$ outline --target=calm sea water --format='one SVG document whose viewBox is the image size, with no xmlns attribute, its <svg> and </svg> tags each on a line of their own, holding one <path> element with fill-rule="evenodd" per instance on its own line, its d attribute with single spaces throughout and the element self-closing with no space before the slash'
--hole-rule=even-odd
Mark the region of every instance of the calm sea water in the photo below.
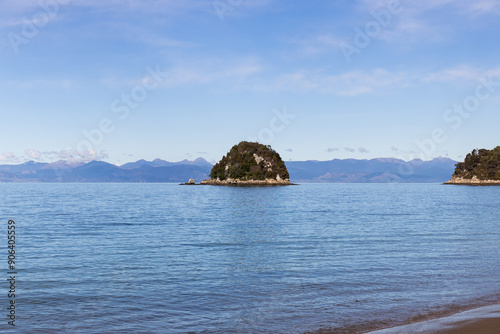
<svg viewBox="0 0 500 334">
<path fill-rule="evenodd" d="M 0 184 L 0 226 L 6 235 L 8 219 L 17 222 L 17 268 L 16 333 L 299 333 L 329 330 L 338 333 L 360 331 L 405 323 L 452 312 L 461 308 L 497 302 L 500 294 L 500 187 L 466 187 L 431 184 L 311 184 L 289 187 L 265 188 L 192 187 L 169 184 Z M 7 282 L 3 280 L 0 302 L 3 313 L 0 331 L 7 332 Z M 5 235 L 3 258 L 1 275 L 7 279 Z"/>
</svg>

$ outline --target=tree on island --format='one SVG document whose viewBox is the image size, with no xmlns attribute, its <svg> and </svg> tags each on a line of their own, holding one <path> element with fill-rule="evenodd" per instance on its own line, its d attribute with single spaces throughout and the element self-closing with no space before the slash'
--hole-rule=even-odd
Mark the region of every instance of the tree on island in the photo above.
<svg viewBox="0 0 500 334">
<path fill-rule="evenodd" d="M 498 146 L 492 150 L 482 149 L 475 149 L 467 155 L 464 161 L 456 164 L 456 168 L 453 177 L 467 179 L 471 179 L 475 176 L 480 180 L 500 180 L 500 146 Z"/>
<path fill-rule="evenodd" d="M 284 162 L 278 153 L 269 146 L 254 142 L 241 141 L 238 145 L 234 145 L 231 149 L 213 168 L 210 174 L 210 178 L 215 180 L 238 179 L 244 181 L 274 179 L 278 179 L 285 180 L 289 179 L 289 174 Z"/>
</svg>

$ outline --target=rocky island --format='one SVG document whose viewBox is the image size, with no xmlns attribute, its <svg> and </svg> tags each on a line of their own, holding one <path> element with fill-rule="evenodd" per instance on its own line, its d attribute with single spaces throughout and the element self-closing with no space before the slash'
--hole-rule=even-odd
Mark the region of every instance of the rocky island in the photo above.
<svg viewBox="0 0 500 334">
<path fill-rule="evenodd" d="M 293 185 L 289 180 L 289 174 L 285 164 L 278 153 L 269 146 L 253 142 L 248 142 L 244 141 L 232 147 L 230 151 L 212 168 L 210 175 L 210 179 L 202 181 L 201 185 L 232 186 L 278 186 Z"/>
<path fill-rule="evenodd" d="M 500 185 L 500 146 L 498 146 L 491 150 L 484 149 L 474 150 L 466 156 L 464 162 L 457 163 L 455 171 L 451 179 L 444 184 L 459 185 L 484 186 L 493 185 Z"/>
</svg>

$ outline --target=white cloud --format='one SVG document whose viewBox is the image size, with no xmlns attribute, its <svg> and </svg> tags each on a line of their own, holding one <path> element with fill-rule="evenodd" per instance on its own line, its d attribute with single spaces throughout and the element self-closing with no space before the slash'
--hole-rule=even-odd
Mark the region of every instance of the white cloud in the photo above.
<svg viewBox="0 0 500 334">
<path fill-rule="evenodd" d="M 476 81 L 480 78 L 488 77 L 492 77 L 496 78 L 500 77 L 500 67 L 498 67 L 486 70 L 472 67 L 465 65 L 461 65 L 456 67 L 450 68 L 435 72 L 429 73 L 423 76 L 422 81 L 425 82 L 455 82 L 472 81 Z"/>
<path fill-rule="evenodd" d="M 41 158 L 41 153 L 39 151 L 31 149 L 26 149 L 25 152 L 25 154 L 28 158 L 37 160 Z"/>
<path fill-rule="evenodd" d="M 210 84 L 220 82 L 226 80 L 243 81 L 263 71 L 264 68 L 257 59 L 250 57 L 243 59 L 236 59 L 232 60 L 228 59 L 213 59 L 202 61 L 193 61 L 189 63 L 179 62 L 171 68 L 164 71 L 168 73 L 162 83 L 163 86 L 167 87 L 182 86 L 187 85 Z M 139 80 L 127 81 L 136 84 L 140 84 L 148 77 Z M 111 83 L 107 80 L 102 82 Z M 127 82 L 125 79 L 120 82 Z"/>
<path fill-rule="evenodd" d="M 353 153 L 358 152 L 362 154 L 366 154 L 370 152 L 369 150 L 364 147 L 359 147 L 358 149 L 349 147 L 345 147 L 344 150 L 346 152 Z"/>
<path fill-rule="evenodd" d="M 84 163 L 96 160 L 101 160 L 109 158 L 108 152 L 103 151 L 97 152 L 93 150 L 79 151 L 75 150 L 69 151 L 70 150 L 52 151 L 40 151 L 32 149 L 26 149 L 24 153 L 25 153 L 25 157 L 21 159 L 17 157 L 12 153 L 7 153 L 0 156 L 0 162 L 3 158 L 6 161 L 15 162 L 19 162 L 29 160 L 34 160 L 42 162 L 53 162 L 59 160 L 64 160 L 68 162 L 75 163 Z"/>
<path fill-rule="evenodd" d="M 476 16 L 491 14 L 497 15 L 500 14 L 500 3 L 496 0 L 480 0 L 472 1 L 464 0 L 462 1 L 457 1 L 460 5 L 461 12 L 463 15 Z"/>
<path fill-rule="evenodd" d="M 303 92 L 314 91 L 329 94 L 333 94 L 341 96 L 356 96 L 387 91 L 392 88 L 408 87 L 420 84 L 425 84 L 431 82 L 446 82 L 450 84 L 476 84 L 480 78 L 489 78 L 500 79 L 500 67 L 489 69 L 479 69 L 464 65 L 428 73 L 418 73 L 392 72 L 381 68 L 368 71 L 354 71 L 333 75 L 328 74 L 323 71 L 309 71 L 303 70 L 292 73 L 279 76 L 275 83 L 258 87 L 258 89 L 263 90 L 292 91 Z"/>
<path fill-rule="evenodd" d="M 116 12 L 119 11 L 127 11 L 138 12 L 138 11 L 159 13 L 157 12 L 177 12 L 192 9 L 196 9 L 208 7 L 205 2 L 194 0 L 185 0 L 181 1 L 171 0 L 152 0 L 148 1 L 134 0 L 129 0 L 125 2 L 122 0 L 108 0 L 104 1 L 98 0 L 58 0 L 59 7 L 83 7 Z M 25 0 L 21 1 L 5 1 L 0 4 L 0 10 L 4 13 L 22 13 L 27 14 L 39 10 L 43 10 L 39 0 Z"/>
<path fill-rule="evenodd" d="M 320 71 L 299 71 L 292 73 L 283 75 L 279 77 L 276 85 L 276 90 L 287 90 L 304 92 L 313 90 L 324 93 L 334 94 L 342 96 L 353 96 L 375 92 L 375 91 L 397 85 L 404 84 L 408 79 L 406 74 L 402 73 L 393 73 L 383 69 L 375 69 L 369 72 L 361 71 L 354 71 L 336 75 L 330 75 Z"/>
<path fill-rule="evenodd" d="M 278 0 L 241 0 L 237 1 L 229 0 L 221 0 L 217 1 L 210 1 L 206 2 L 212 10 L 212 15 L 214 15 L 222 21 L 223 21 L 227 18 L 240 17 L 245 17 L 254 14 L 256 11 L 264 9 L 269 13 L 270 8 L 273 4 L 278 2 Z"/>
<path fill-rule="evenodd" d="M 187 0 L 151 0 L 147 1 L 137 0 L 130 0 L 126 1 L 120 0 L 57 0 L 59 4 L 57 14 L 62 13 L 62 8 L 91 9 L 94 15 L 100 12 L 107 13 L 111 13 L 118 18 L 125 13 L 133 13 L 136 17 L 140 15 L 144 15 L 150 20 L 152 14 L 162 14 L 164 22 L 168 22 L 168 18 L 175 18 L 182 17 L 182 14 L 189 13 L 198 12 L 213 16 L 214 20 L 218 20 L 218 16 L 213 7 L 213 1 Z M 35 13 L 44 11 L 39 0 L 24 0 L 20 1 L 6 1 L 0 2 L 0 17 L 2 16 L 10 19 L 14 17 L 26 17 L 30 20 Z M 256 10 L 269 7 L 277 1 L 275 0 L 255 0 L 249 1 L 243 0 L 240 5 L 231 5 L 235 8 L 230 14 L 239 16 L 250 15 Z M 5 21 L 0 26 L 5 25 Z M 9 24 L 17 21 L 13 20 Z"/>
<path fill-rule="evenodd" d="M 61 89 L 68 90 L 74 87 L 74 83 L 72 80 L 64 79 L 47 80 L 41 79 L 32 79 L 34 80 L 19 81 L 15 81 L 5 82 L 2 84 L 6 85 L 24 89 L 38 88 L 43 87 L 48 87 Z"/>
<path fill-rule="evenodd" d="M 88 150 L 82 151 L 74 150 L 70 151 L 66 150 L 61 150 L 63 151 L 58 152 L 58 157 L 63 160 L 70 162 L 88 162 L 96 160 L 102 160 L 110 157 L 109 156 L 108 153 L 104 151 L 97 152 L 93 150 Z"/>
<path fill-rule="evenodd" d="M 219 83 L 225 87 L 230 87 L 234 91 L 298 92 L 302 93 L 311 92 L 349 97 L 371 94 L 390 92 L 394 89 L 404 88 L 431 82 L 443 82 L 451 84 L 459 83 L 468 85 L 472 83 L 475 84 L 479 78 L 500 78 L 500 67 L 489 69 L 480 69 L 465 65 L 449 68 L 434 72 L 423 73 L 393 72 L 380 68 L 367 71 L 352 71 L 330 75 L 326 69 L 308 70 L 298 70 L 294 72 L 278 74 L 272 73 L 270 68 L 253 59 L 249 58 L 238 62 L 227 60 L 228 66 L 217 60 L 191 64 L 179 64 L 170 69 L 163 83 L 163 87 L 179 87 L 193 85 L 205 85 L 211 89 L 215 89 Z M 101 81 L 105 84 L 114 86 L 125 84 L 129 86 L 141 83 L 143 79 L 137 80 L 107 80 Z"/>
<path fill-rule="evenodd" d="M 328 34 L 320 34 L 316 36 L 312 36 L 301 38 L 293 38 L 287 42 L 298 46 L 300 54 L 308 56 L 312 56 L 332 52 L 337 52 L 339 49 L 339 45 L 344 42 L 342 39 L 337 37 L 332 34 Z"/>
<path fill-rule="evenodd" d="M 426 75 L 423 79 L 423 81 L 454 81 L 458 79 L 473 80 L 479 78 L 479 72 L 477 69 L 467 66 L 462 65 L 454 68 L 446 69 Z"/>
<path fill-rule="evenodd" d="M 4 153 L 0 154 L 0 162 L 3 163 L 20 163 L 21 161 L 22 160 L 13 153 L 9 152 L 8 153 Z"/>
<path fill-rule="evenodd" d="M 443 42 L 449 39 L 450 35 L 455 34 L 457 25 L 464 25 L 464 20 L 477 20 L 486 15 L 500 15 L 500 3 L 496 0 L 479 0 L 475 1 L 465 0 L 444 0 L 422 1 L 414 1 L 400 0 L 402 10 L 401 14 L 393 15 L 389 26 L 385 28 L 378 38 L 391 42 L 413 43 L 420 42 Z M 387 4 L 391 1 L 383 0 L 363 0 L 358 11 L 366 13 L 373 11 L 387 10 Z M 433 17 L 441 17 L 437 11 L 444 11 L 447 15 L 447 20 L 437 20 Z"/>
<path fill-rule="evenodd" d="M 358 147 L 358 152 L 364 154 L 369 153 L 370 151 L 364 147 L 360 147 L 359 149 Z"/>
<path fill-rule="evenodd" d="M 404 12 L 408 12 L 414 15 L 418 15 L 428 11 L 439 9 L 447 6 L 446 10 L 450 11 L 454 11 L 462 15 L 469 16 L 473 16 L 479 14 L 498 14 L 497 10 L 499 9 L 500 5 L 497 0 L 478 0 L 474 1 L 466 0 L 443 0 L 421 1 L 417 1 L 401 0 L 400 2 Z M 385 9 L 391 1 L 385 0 L 363 0 L 360 9 L 362 11 L 369 10 L 367 11 Z"/>
</svg>

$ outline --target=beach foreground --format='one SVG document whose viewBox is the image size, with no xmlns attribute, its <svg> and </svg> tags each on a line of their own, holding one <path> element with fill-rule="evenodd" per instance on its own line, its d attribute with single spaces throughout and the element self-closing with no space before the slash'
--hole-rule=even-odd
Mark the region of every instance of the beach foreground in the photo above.
<svg viewBox="0 0 500 334">
<path fill-rule="evenodd" d="M 447 317 L 388 329 L 369 332 L 369 334 L 423 333 L 428 334 L 496 334 L 500 333 L 500 304 L 489 306 L 463 312 Z"/>
</svg>

